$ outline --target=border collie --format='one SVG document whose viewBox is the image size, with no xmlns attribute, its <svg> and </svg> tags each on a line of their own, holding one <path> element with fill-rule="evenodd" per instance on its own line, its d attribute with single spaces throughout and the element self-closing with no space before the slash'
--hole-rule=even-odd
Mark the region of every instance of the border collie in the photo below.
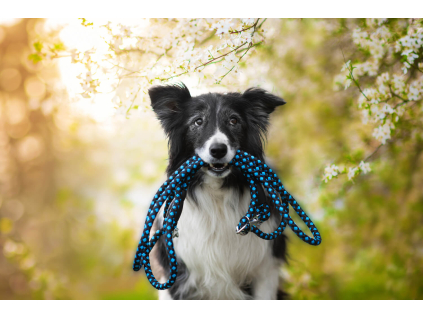
<svg viewBox="0 0 423 317">
<path fill-rule="evenodd" d="M 235 228 L 241 217 L 245 214 L 250 202 L 250 192 L 246 181 L 240 171 L 228 165 L 234 156 L 237 149 L 241 149 L 263 160 L 264 156 L 263 149 L 270 114 L 279 106 L 285 104 L 284 100 L 259 88 L 251 88 L 242 93 L 210 93 L 192 97 L 187 87 L 183 83 L 179 85 L 155 86 L 149 89 L 151 105 L 161 124 L 169 140 L 169 163 L 167 170 L 168 177 L 183 163 L 195 154 L 210 166 L 203 167 L 195 176 L 189 188 L 181 216 L 178 223 L 179 237 L 173 241 L 178 262 L 178 275 L 175 283 L 169 290 L 159 291 L 159 299 L 281 299 L 286 294 L 280 289 L 279 272 L 280 266 L 286 258 L 286 246 L 285 235 L 269 242 L 261 239 L 252 233 L 242 236 L 236 234 Z M 163 283 L 168 279 L 169 264 L 164 242 L 161 238 L 151 254 L 153 272 L 159 281 Z M 281 220 L 273 207 L 271 218 L 260 226 L 263 231 L 272 232 Z M 160 215 L 157 220 L 154 232 L 161 227 L 162 219 Z M 264 199 L 268 199 L 263 190 Z"/>
</svg>

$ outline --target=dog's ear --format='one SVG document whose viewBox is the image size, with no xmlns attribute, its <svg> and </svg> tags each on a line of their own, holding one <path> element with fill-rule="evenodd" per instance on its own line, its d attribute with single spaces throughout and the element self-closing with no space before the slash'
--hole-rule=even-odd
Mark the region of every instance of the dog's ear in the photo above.
<svg viewBox="0 0 423 317">
<path fill-rule="evenodd" d="M 245 91 L 242 96 L 243 98 L 248 100 L 258 111 L 261 111 L 268 115 L 274 111 L 277 106 L 285 105 L 283 104 L 287 103 L 281 98 L 269 93 L 263 89 L 253 87 L 255 88 L 250 88 Z"/>
<path fill-rule="evenodd" d="M 182 83 L 178 84 L 161 86 L 155 86 L 151 87 L 148 91 L 150 98 L 152 107 L 157 116 L 160 121 L 166 132 L 169 132 L 170 128 L 174 125 L 171 123 L 176 121 L 174 115 L 181 111 L 183 103 L 191 99 L 190 93 L 187 87 Z"/>
</svg>

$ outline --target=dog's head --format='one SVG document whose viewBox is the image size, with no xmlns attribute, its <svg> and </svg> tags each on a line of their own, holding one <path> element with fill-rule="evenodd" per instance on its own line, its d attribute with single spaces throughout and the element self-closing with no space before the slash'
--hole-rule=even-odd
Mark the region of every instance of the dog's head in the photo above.
<svg viewBox="0 0 423 317">
<path fill-rule="evenodd" d="M 237 149 L 242 149 L 256 157 L 263 158 L 263 145 L 269 120 L 269 115 L 274 111 L 276 107 L 285 104 L 284 100 L 259 88 L 251 88 L 242 93 L 229 93 L 225 94 L 211 93 L 192 97 L 187 87 L 182 85 L 155 86 L 149 89 L 151 105 L 162 125 L 169 139 L 169 161 L 168 174 L 172 173 L 189 158 L 195 154 L 200 156 L 203 161 L 210 164 L 205 172 L 212 177 L 223 178 L 230 174 L 228 164 L 235 155 Z"/>
</svg>

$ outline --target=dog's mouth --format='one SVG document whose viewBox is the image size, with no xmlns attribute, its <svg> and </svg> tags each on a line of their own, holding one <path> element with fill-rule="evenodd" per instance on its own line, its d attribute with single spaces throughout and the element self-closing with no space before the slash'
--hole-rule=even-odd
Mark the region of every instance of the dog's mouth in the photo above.
<svg viewBox="0 0 423 317">
<path fill-rule="evenodd" d="M 208 169 L 218 174 L 222 173 L 228 169 L 229 167 L 228 163 L 215 163 L 213 164 L 209 164 L 209 165 Z"/>
</svg>

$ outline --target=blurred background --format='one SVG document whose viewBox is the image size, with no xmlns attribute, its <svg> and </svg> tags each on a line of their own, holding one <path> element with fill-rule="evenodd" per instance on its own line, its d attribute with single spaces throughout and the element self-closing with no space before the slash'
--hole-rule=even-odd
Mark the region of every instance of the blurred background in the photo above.
<svg viewBox="0 0 423 317">
<path fill-rule="evenodd" d="M 132 263 L 147 207 L 154 193 L 164 179 L 167 155 L 167 142 L 152 112 L 148 109 L 140 116 L 116 119 L 113 115 L 113 107 L 100 99 L 78 102 L 72 100 L 72 70 L 60 61 L 34 64 L 28 57 L 33 49 L 33 44 L 51 21 L 30 19 L 0 20 L 0 299 L 157 299 L 157 291 L 149 285 L 143 272 L 132 272 Z M 293 299 L 423 299 L 423 173 L 422 142 L 405 133 L 380 148 L 370 159 L 372 172 L 347 181 L 346 176 L 324 183 L 322 177 L 325 166 L 338 160 L 359 161 L 373 152 L 381 144 L 367 136 L 372 129 L 363 126 L 355 106 L 358 90 L 334 91 L 334 79 L 345 62 L 343 52 L 349 60 L 355 52 L 349 29 L 357 21 L 307 20 L 284 20 L 274 23 L 274 36 L 256 51 L 254 57 L 260 64 L 260 78 L 255 64 L 245 65 L 244 73 L 253 79 L 247 83 L 267 82 L 265 87 L 276 92 L 288 102 L 274 113 L 271 122 L 266 153 L 285 185 L 297 198 L 315 221 L 323 238 L 322 246 L 313 247 L 303 243 L 287 230 L 289 261 L 281 270 L 285 289 Z M 202 87 L 207 91 L 220 87 Z"/>
</svg>

